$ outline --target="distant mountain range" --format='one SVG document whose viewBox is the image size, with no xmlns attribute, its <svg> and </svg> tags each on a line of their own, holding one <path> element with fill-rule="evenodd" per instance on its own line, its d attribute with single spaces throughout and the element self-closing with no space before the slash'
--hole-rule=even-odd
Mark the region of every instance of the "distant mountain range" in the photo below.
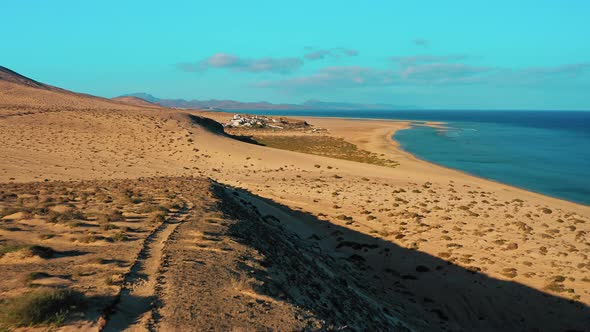
<svg viewBox="0 0 590 332">
<path fill-rule="evenodd" d="M 310 100 L 300 104 L 274 104 L 266 101 L 254 102 L 242 102 L 231 100 L 196 100 L 174 99 L 162 99 L 146 93 L 133 93 L 120 96 L 116 98 L 127 97 L 134 97 L 139 98 L 151 103 L 173 108 L 194 109 L 210 109 L 233 110 L 384 110 L 419 109 L 418 107 L 383 104 L 363 104 L 336 102 L 326 102 L 315 100 Z"/>
</svg>

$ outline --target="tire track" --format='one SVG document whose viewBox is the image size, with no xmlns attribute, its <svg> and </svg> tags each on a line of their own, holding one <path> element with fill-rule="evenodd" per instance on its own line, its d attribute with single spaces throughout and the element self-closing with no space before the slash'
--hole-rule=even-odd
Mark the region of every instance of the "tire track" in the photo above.
<svg viewBox="0 0 590 332">
<path fill-rule="evenodd" d="M 118 297 L 111 309 L 103 316 L 104 324 L 100 331 L 149 331 L 153 320 L 153 310 L 157 301 L 156 289 L 163 257 L 163 249 L 170 236 L 178 226 L 186 220 L 194 205 L 182 197 L 180 197 L 184 203 L 183 208 L 176 212 L 164 222 L 151 234 L 147 237 L 139 254 L 134 264 L 126 277 Z"/>
</svg>

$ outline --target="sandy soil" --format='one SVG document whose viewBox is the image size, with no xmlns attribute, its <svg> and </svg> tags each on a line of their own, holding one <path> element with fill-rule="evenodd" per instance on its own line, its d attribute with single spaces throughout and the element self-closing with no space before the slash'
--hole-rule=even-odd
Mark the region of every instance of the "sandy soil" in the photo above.
<svg viewBox="0 0 590 332">
<path fill-rule="evenodd" d="M 141 311 L 126 316 L 115 306 L 106 319 L 107 329 L 117 322 L 183 330 L 243 328 L 283 330 L 325 328 L 360 330 L 387 330 L 393 327 L 421 330 L 583 330 L 590 326 L 590 208 L 475 177 L 421 161 L 400 150 L 390 135 L 408 126 L 407 122 L 304 118 L 314 126 L 328 129 L 327 135 L 341 137 L 363 149 L 400 162 L 397 167 L 386 167 L 277 149 L 241 142 L 222 134 L 217 125 L 188 115 L 207 116 L 223 121 L 232 114 L 139 108 L 112 102 L 94 107 L 44 108 L 41 97 L 31 97 L 31 90 L 19 91 L 15 100 L 2 95 L 2 104 L 11 105 L 0 109 L 0 183 L 19 183 L 62 180 L 109 180 L 172 176 L 209 178 L 224 190 L 186 193 L 187 187 L 177 193 L 196 199 L 184 222 L 161 230 L 145 251 L 162 253 L 126 263 L 141 270 L 158 262 L 163 269 L 151 269 L 146 274 L 167 282 L 137 285 L 134 279 L 124 281 L 121 292 L 142 294 L 155 300 L 137 304 Z M 24 96 L 39 106 L 13 106 L 23 102 Z M 2 230 L 2 239 L 12 239 L 11 230 Z M 228 302 L 233 312 L 220 312 Z M 202 325 L 191 324 L 190 319 L 201 320 Z M 281 320 L 285 326 L 271 325 Z M 219 325 L 222 316 L 228 323 Z M 205 304 L 194 299 L 206 298 Z"/>
</svg>

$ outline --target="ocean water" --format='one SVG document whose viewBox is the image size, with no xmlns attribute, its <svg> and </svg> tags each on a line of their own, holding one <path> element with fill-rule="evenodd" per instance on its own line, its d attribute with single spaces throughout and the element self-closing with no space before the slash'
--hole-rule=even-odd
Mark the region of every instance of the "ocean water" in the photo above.
<svg viewBox="0 0 590 332">
<path fill-rule="evenodd" d="M 394 137 L 400 144 L 403 149 L 424 160 L 482 177 L 559 198 L 590 205 L 590 112 L 554 111 L 351 111 L 243 111 L 249 113 L 277 115 L 314 116 L 414 120 L 412 129 L 398 131 Z M 441 129 L 423 126 L 421 121 L 438 121 L 445 122 L 445 128 Z"/>
</svg>

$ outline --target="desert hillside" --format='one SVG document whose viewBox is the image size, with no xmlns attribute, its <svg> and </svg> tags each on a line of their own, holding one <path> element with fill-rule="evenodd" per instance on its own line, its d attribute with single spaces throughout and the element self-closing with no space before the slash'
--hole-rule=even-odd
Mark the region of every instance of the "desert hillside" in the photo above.
<svg viewBox="0 0 590 332">
<path fill-rule="evenodd" d="M 590 325 L 590 208 L 488 181 L 419 161 L 398 149 L 390 139 L 392 132 L 407 127 L 407 122 L 367 121 L 310 118 L 302 119 L 250 118 L 231 126 L 232 114 L 167 109 L 124 100 L 115 101 L 52 88 L 4 70 L 0 82 L 0 265 L 4 277 L 0 284 L 0 329 L 34 324 L 40 330 L 52 328 L 63 330 L 222 330 L 479 331 L 496 330 L 585 331 Z M 56 299 L 70 309 L 62 313 L 48 302 L 44 320 L 26 310 L 37 299 Z"/>
<path fill-rule="evenodd" d="M 147 101 L 137 97 L 129 96 L 120 96 L 122 97 L 118 97 L 112 98 L 112 100 L 136 106 L 145 107 L 160 107 L 162 106 Z"/>
<path fill-rule="evenodd" d="M 14 83 L 19 85 L 42 89 L 51 90 L 58 90 L 57 88 L 38 82 L 22 75 L 0 65 L 0 81 L 2 81 L 10 83 Z"/>
<path fill-rule="evenodd" d="M 9 115 L 27 114 L 39 112 L 67 111 L 76 110 L 120 110 L 139 109 L 139 107 L 132 105 L 128 105 L 107 99 L 69 91 L 35 81 L 8 69 L 0 66 L 0 116 L 5 117 Z"/>
</svg>

